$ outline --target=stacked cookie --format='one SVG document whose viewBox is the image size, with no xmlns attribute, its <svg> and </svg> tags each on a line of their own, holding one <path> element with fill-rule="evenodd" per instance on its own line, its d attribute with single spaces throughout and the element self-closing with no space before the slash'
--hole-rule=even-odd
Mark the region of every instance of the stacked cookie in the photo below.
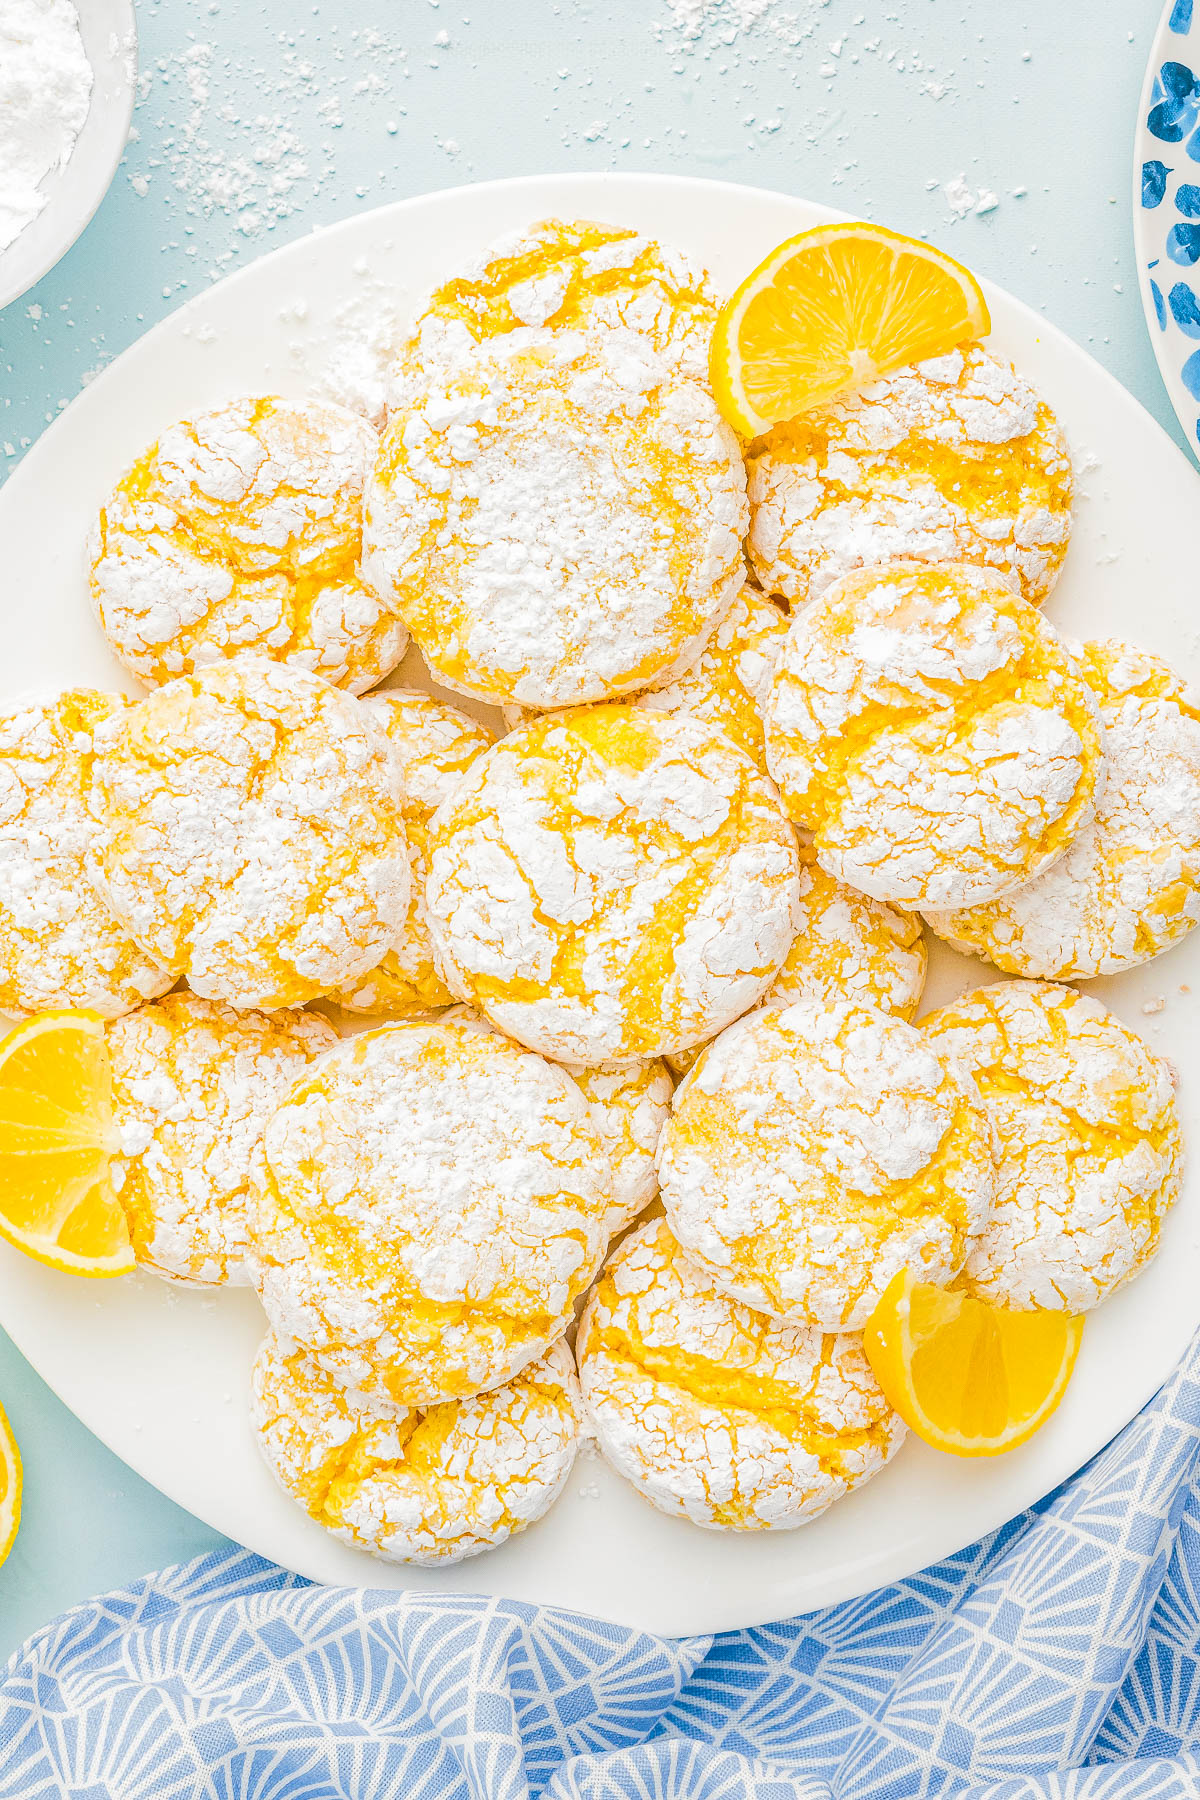
<svg viewBox="0 0 1200 1800">
<path fill-rule="evenodd" d="M 0 719 L 0 999 L 10 1012 L 83 1005 L 110 1019 L 119 1191 L 137 1260 L 169 1280 L 254 1283 L 270 1326 L 253 1374 L 253 1422 L 277 1480 L 325 1529 L 390 1559 L 443 1562 L 496 1545 L 547 1510 L 585 1434 L 654 1505 L 706 1527 L 772 1530 L 800 1525 L 882 1469 L 905 1435 L 864 1354 L 862 1328 L 898 1273 L 1017 1309 L 1088 1310 L 1146 1264 L 1180 1182 L 1180 1142 L 1169 1070 L 1130 1029 L 1063 981 L 1126 968 L 1170 948 L 1200 917 L 1200 715 L 1181 680 L 1155 657 L 1119 643 L 1068 644 L 1040 612 L 1068 550 L 1071 464 L 1053 414 L 1015 371 L 969 343 L 741 443 L 721 416 L 705 376 L 717 306 L 706 277 L 673 251 L 621 228 L 551 220 L 493 249 L 430 296 L 398 361 L 384 433 L 331 404 L 254 397 L 171 427 L 124 476 L 96 523 L 90 581 L 100 623 L 145 698 L 73 693 Z M 922 926 L 1010 975 L 914 1023 L 926 976 Z M 446 698 L 386 686 L 411 640 Z"/>
</svg>

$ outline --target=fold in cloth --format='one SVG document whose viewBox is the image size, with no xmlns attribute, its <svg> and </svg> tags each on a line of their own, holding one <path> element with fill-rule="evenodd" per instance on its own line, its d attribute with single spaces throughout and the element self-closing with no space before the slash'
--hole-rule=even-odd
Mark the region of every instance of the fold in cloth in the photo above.
<svg viewBox="0 0 1200 1800">
<path fill-rule="evenodd" d="M 751 1631 L 673 1641 L 513 1601 L 315 1587 L 239 1550 L 207 1556 L 75 1609 L 39 1633 L 12 1658 L 0 1687 L 0 1800 L 596 1800 L 1195 1800 L 1200 1791 L 1200 1352 L 1196 1348 L 1168 1385 L 1094 1462 L 1050 1498 L 977 1545 L 908 1580 L 843 1605 Z"/>
</svg>

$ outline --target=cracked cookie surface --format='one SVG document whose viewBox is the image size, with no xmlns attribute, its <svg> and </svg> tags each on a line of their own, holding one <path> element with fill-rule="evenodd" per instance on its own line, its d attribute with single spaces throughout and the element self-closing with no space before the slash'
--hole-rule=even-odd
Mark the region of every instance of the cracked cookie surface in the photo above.
<svg viewBox="0 0 1200 1800">
<path fill-rule="evenodd" d="M 799 885 L 796 842 L 769 782 L 720 731 L 683 715 L 665 717 L 626 706 L 598 706 L 532 720 L 481 755 L 433 823 L 427 903 L 435 951 L 448 986 L 523 1044 L 570 1063 L 626 1062 L 661 1055 L 704 1040 L 762 997 L 783 960 L 796 926 Z"/>
<path fill-rule="evenodd" d="M 498 1390 L 413 1411 L 349 1394 L 332 1382 L 312 1360 L 269 1336 L 259 1351 L 252 1375 L 251 1415 L 265 1459 L 279 1483 L 316 1522 L 343 1541 L 388 1560 L 423 1565 L 450 1564 L 493 1548 L 541 1517 L 553 1503 L 569 1474 L 579 1442 L 579 1387 L 569 1351 L 559 1344 Z"/>
<path fill-rule="evenodd" d="M 933 360 L 897 370 L 866 388 L 777 426 L 751 446 L 747 459 L 752 518 L 748 547 L 751 563 L 763 586 L 801 607 L 853 568 L 898 558 L 979 563 L 1013 577 L 1025 598 L 1038 605 L 1053 588 L 1069 542 L 1073 480 L 1069 451 L 1051 410 L 1022 377 L 977 344 L 967 344 Z"/>
<path fill-rule="evenodd" d="M 970 1291 L 999 1305 L 1081 1312 L 1097 1305 L 1145 1265 L 1157 1247 L 1162 1219 L 1179 1194 L 1183 1151 L 1170 1068 L 1143 1040 L 1092 997 L 1049 983 L 1011 980 L 977 989 L 929 1016 L 920 1027 L 939 1051 L 974 1079 L 993 1123 L 998 1149 L 996 1197 L 966 1260 L 964 1280 Z"/>
<path fill-rule="evenodd" d="M 493 1032 L 449 1016 L 432 1022 L 401 1021 L 346 1040 L 295 1085 L 265 1129 L 252 1222 L 254 1279 L 273 1329 L 290 1346 L 302 1348 L 341 1386 L 410 1406 L 462 1398 L 507 1382 L 563 1335 L 607 1245 L 614 1186 L 608 1155 L 581 1091 L 566 1072 Z"/>
<path fill-rule="evenodd" d="M 964 565 L 898 562 L 850 573 L 793 621 L 775 674 L 767 715 L 768 764 L 792 818 L 812 832 L 818 859 L 830 873 L 866 893 L 908 907 L 936 908 L 969 905 L 999 897 L 1051 865 L 1090 816 L 1103 774 L 1103 730 L 1094 696 L 1076 659 L 1038 612 L 993 572 Z"/>
<path fill-rule="evenodd" d="M 1200 701 L 1163 660 L 1134 646 L 1108 639 L 1083 644 L 1079 661 L 1098 702 L 1105 731 L 1105 778 L 1094 816 L 1082 826 L 1061 858 L 1040 876 L 997 901 L 964 911 L 926 913 L 933 930 L 966 954 L 984 955 L 1007 973 L 1030 977 L 1080 979 L 1117 972 L 1155 957 L 1179 942 L 1200 918 Z"/>
<path fill-rule="evenodd" d="M 142 948 L 205 997 L 264 1010 L 300 1005 L 352 980 L 377 963 L 405 921 L 409 898 L 408 849 L 396 796 L 399 781 L 386 736 L 360 702 L 312 674 L 245 657 L 166 684 L 97 728 L 93 796 L 103 830 L 98 856 L 105 897 Z"/>
<path fill-rule="evenodd" d="M 313 672 L 356 693 L 373 687 L 400 661 L 408 638 L 403 625 L 361 574 L 363 485 L 378 448 L 375 431 L 358 416 L 332 403 L 268 396 L 240 399 L 170 428 L 124 475 L 100 512 L 90 543 L 92 598 L 102 627 L 118 659 L 140 680 L 152 686 L 236 655 L 257 653 Z"/>
<path fill-rule="evenodd" d="M 591 1292 L 579 1326 L 577 1354 L 586 1410 L 607 1460 L 659 1509 L 707 1527 L 746 1530 L 785 1529 L 804 1524 L 882 1468 L 905 1436 L 904 1427 L 879 1390 L 857 1336 L 779 1322 L 726 1297 L 682 1251 L 664 1220 L 649 1221 L 620 1242 Z"/>
<path fill-rule="evenodd" d="M 401 931 L 380 962 L 349 987 L 336 989 L 327 997 L 349 1012 L 398 1016 L 451 1005 L 453 997 L 436 970 L 428 928 L 425 894 L 429 855 L 429 825 L 435 811 L 450 794 L 471 763 L 492 741 L 492 734 L 476 720 L 421 691 L 396 689 L 369 696 L 361 702 L 388 735 L 399 777 L 399 801 L 409 852 L 411 884 L 407 914 Z"/>
<path fill-rule="evenodd" d="M 96 732 L 130 706 L 122 696 L 72 688 L 43 703 L 9 707 L 0 716 L 0 1010 L 18 1017 L 55 1007 L 84 1007 L 111 1019 L 174 986 L 175 974 L 140 947 L 106 902 L 94 877 L 102 834 L 92 804 Z"/>
<path fill-rule="evenodd" d="M 642 336 L 616 328 L 601 335 L 521 329 L 486 341 L 428 376 L 392 415 L 367 492 L 364 531 L 366 575 L 401 615 L 438 679 L 454 691 L 499 705 L 518 704 L 544 709 L 610 698 L 670 681 L 693 662 L 743 584 L 742 538 L 747 520 L 744 470 L 736 441 L 704 387 L 671 371 Z"/>
<path fill-rule="evenodd" d="M 474 344 L 522 327 L 604 331 L 618 326 L 644 336 L 664 360 L 696 380 L 707 383 L 709 345 L 718 306 L 707 274 L 676 250 L 625 228 L 587 220 L 550 219 L 539 221 L 487 247 L 473 263 L 438 286 L 426 301 L 393 376 L 394 404 L 421 371 L 453 359 Z"/>
<path fill-rule="evenodd" d="M 659 1146 L 659 1177 L 668 1222 L 686 1252 L 731 1297 L 780 1319 L 833 1331 L 861 1329 L 893 1275 L 908 1267 L 923 1281 L 946 1284 L 959 1272 L 993 1196 L 991 1129 L 974 1085 L 916 1027 L 867 1007 L 805 999 L 748 1014 L 715 1040 L 679 1088 Z"/>
<path fill-rule="evenodd" d="M 181 991 L 115 1021 L 105 1036 L 112 1067 L 114 1123 L 121 1145 L 110 1166 L 111 1180 L 124 1209 L 137 1261 L 166 1278 L 194 1284 L 247 1283 L 248 1195 L 252 1163 L 269 1117 L 306 1066 L 338 1042 L 334 1028 L 314 1014 L 242 1011 Z"/>
</svg>

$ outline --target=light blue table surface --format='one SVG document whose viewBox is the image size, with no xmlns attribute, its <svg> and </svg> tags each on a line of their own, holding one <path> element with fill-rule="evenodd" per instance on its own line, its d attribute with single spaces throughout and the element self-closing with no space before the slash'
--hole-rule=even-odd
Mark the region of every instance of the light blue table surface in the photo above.
<svg viewBox="0 0 1200 1800">
<path fill-rule="evenodd" d="M 1161 0 L 826 0 L 756 0 L 764 19 L 727 44 L 728 28 L 755 0 L 716 0 L 707 34 L 688 40 L 671 17 L 706 10 L 698 0 L 485 0 L 144 0 L 137 5 L 142 83 L 128 155 L 92 225 L 51 276 L 0 315 L 0 480 L 87 379 L 153 323 L 228 271 L 306 231 L 389 200 L 491 177 L 566 170 L 642 170 L 709 175 L 798 193 L 932 239 L 1032 304 L 1092 351 L 1179 438 L 1156 372 L 1140 311 L 1130 232 L 1131 145 L 1138 95 Z M 0 1576 L 0 1653 L 81 1598 L 223 1541 L 132 1474 L 77 1423 L 0 1333 L 0 1394 L 25 1454 L 26 1492 L 23 1530 Z M 961 174 L 972 193 L 997 196 L 995 209 L 955 219 L 942 188 Z M 36 605 L 36 595 L 6 594 L 4 606 Z"/>
</svg>

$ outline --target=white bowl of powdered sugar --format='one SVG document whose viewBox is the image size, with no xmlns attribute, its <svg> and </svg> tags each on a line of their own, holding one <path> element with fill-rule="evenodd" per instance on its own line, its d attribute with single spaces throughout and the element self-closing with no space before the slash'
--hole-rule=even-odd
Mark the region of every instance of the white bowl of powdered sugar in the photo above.
<svg viewBox="0 0 1200 1800">
<path fill-rule="evenodd" d="M 136 80 L 136 43 L 132 0 L 0 0 L 0 308 L 19 297 L 56 263 L 83 231 L 110 185 L 127 140 Z"/>
</svg>

